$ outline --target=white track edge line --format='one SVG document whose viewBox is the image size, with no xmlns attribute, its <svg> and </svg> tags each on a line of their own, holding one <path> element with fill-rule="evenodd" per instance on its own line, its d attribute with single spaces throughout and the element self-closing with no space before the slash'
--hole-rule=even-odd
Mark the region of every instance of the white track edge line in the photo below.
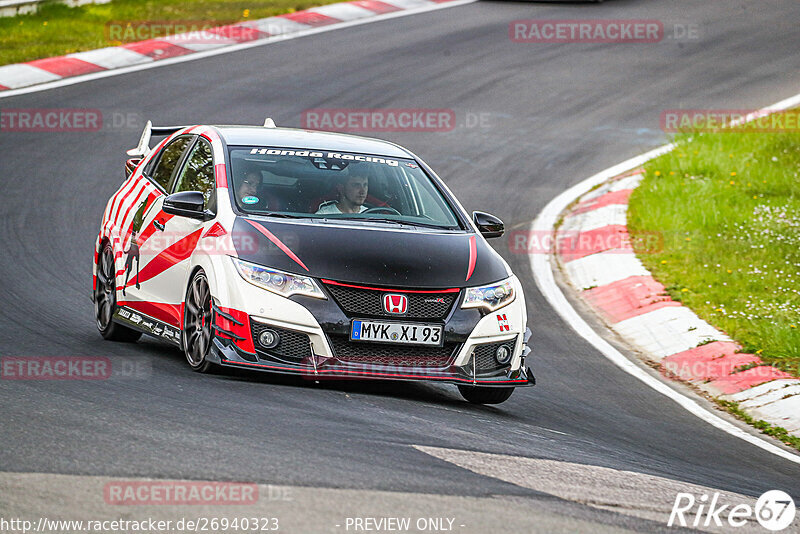
<svg viewBox="0 0 800 534">
<path fill-rule="evenodd" d="M 613 363 L 626 372 L 675 402 L 689 412 L 718 429 L 796 464 L 800 464 L 800 456 L 778 446 L 759 436 L 751 434 L 700 406 L 696 401 L 672 388 L 665 383 L 644 371 L 605 340 L 578 314 L 555 282 L 551 253 L 530 255 L 530 263 L 537 286 L 550 304 L 574 330 Z M 543 208 L 531 225 L 531 231 L 553 233 L 558 216 L 576 199 L 598 185 L 620 174 L 635 169 L 651 159 L 666 153 L 675 148 L 675 144 L 667 144 L 604 170 L 584 180 L 558 195 Z M 780 111 L 800 105 L 800 93 L 761 110 Z"/>
<path fill-rule="evenodd" d="M 58 80 L 0 92 L 0 99 L 58 88 L 103 78 L 185 62 L 191 61 L 285 41 L 307 36 L 380 21 L 470 4 L 479 0 L 453 0 L 448 2 L 414 8 L 367 17 L 306 30 L 267 37 L 263 39 L 221 47 L 211 50 L 184 55 L 158 61 L 65 78 Z M 308 10 L 313 11 L 314 7 Z"/>
</svg>

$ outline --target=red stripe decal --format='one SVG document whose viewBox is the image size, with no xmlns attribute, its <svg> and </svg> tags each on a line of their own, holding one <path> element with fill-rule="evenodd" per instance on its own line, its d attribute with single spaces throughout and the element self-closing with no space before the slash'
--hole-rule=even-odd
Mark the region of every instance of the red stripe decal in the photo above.
<svg viewBox="0 0 800 534">
<path fill-rule="evenodd" d="M 215 130 L 207 126 L 206 128 L 200 135 L 205 138 L 212 143 L 216 141 L 221 141 L 220 137 Z"/>
<path fill-rule="evenodd" d="M 108 219 L 106 222 L 106 227 L 113 226 L 115 223 L 117 214 L 116 211 L 123 199 L 130 191 L 136 180 L 130 177 L 117 191 L 112 198 L 111 206 L 108 215 Z"/>
<path fill-rule="evenodd" d="M 150 192 L 146 200 L 147 206 L 149 206 L 155 199 L 158 195 L 158 192 L 154 191 Z M 125 235 L 123 239 L 123 246 L 129 238 L 133 230 L 133 223 L 131 226 L 125 230 Z M 141 242 L 141 237 L 142 233 L 140 228 L 140 236 L 137 242 Z"/>
<path fill-rule="evenodd" d="M 473 274 L 476 263 L 477 258 L 476 237 L 472 235 L 469 239 L 469 265 L 467 275 L 465 281 L 469 280 Z"/>
<path fill-rule="evenodd" d="M 227 180 L 226 167 L 224 163 L 215 165 L 215 174 L 216 186 L 219 188 L 227 188 L 228 186 Z"/>
<path fill-rule="evenodd" d="M 148 240 L 154 233 L 157 230 L 153 224 L 150 224 L 137 238 L 137 243 L 141 249 Z M 173 215 L 165 214 L 161 212 L 156 216 L 161 222 L 165 223 L 173 217 Z M 123 248 L 128 248 L 129 242 L 127 241 L 131 234 L 130 228 L 123 243 Z M 127 269 L 124 267 L 117 271 L 117 276 L 122 276 Z M 122 256 L 123 252 L 121 251 L 116 254 L 118 258 Z"/>
<path fill-rule="evenodd" d="M 142 190 L 136 196 L 133 203 L 128 207 L 126 211 L 124 216 L 119 220 L 119 224 L 125 232 L 125 234 L 123 237 L 123 246 L 130 235 L 132 228 L 132 223 L 129 228 L 125 229 L 124 224 L 129 215 L 131 211 L 134 207 L 138 207 L 141 203 L 143 196 L 148 193 L 148 188 L 146 184 Z"/>
<path fill-rule="evenodd" d="M 118 194 L 108 219 L 104 228 L 113 235 L 119 236 L 118 219 L 121 210 L 126 197 L 137 188 L 137 180 L 132 179 L 124 186 L 126 191 L 118 193 Z"/>
<path fill-rule="evenodd" d="M 139 273 L 139 282 L 142 283 L 160 274 L 176 264 L 188 258 L 194 251 L 202 233 L 202 227 L 191 234 L 178 241 L 163 251 L 144 266 Z"/>
<path fill-rule="evenodd" d="M 138 243 L 140 247 L 146 243 L 149 238 L 158 230 L 152 223 L 142 231 L 138 238 Z M 162 211 L 158 211 L 160 212 L 156 215 L 156 219 L 165 224 L 174 216 L 170 214 L 166 214 Z"/>
<path fill-rule="evenodd" d="M 456 293 L 461 290 L 458 288 L 453 288 L 438 290 L 417 290 L 395 289 L 380 288 L 356 285 L 337 282 L 326 279 L 321 279 L 322 282 L 326 284 L 354 288 L 378 291 L 395 292 L 422 294 L 443 293 Z"/>
<path fill-rule="evenodd" d="M 278 238 L 262 225 L 260 223 L 245 219 L 247 222 L 265 236 L 299 265 L 309 272 L 309 270 L 303 262 L 282 242 Z"/>
</svg>

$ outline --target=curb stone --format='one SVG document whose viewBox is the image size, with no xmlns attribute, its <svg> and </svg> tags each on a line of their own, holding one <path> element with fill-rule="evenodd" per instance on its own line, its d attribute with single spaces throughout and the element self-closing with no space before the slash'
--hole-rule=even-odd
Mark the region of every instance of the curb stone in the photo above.
<svg viewBox="0 0 800 534">
<path fill-rule="evenodd" d="M 123 68 L 235 45 L 247 42 L 264 41 L 310 30 L 324 26 L 335 26 L 356 20 L 447 3 L 454 0 L 356 0 L 349 2 L 331 4 L 302 11 L 213 28 L 199 32 L 193 32 L 70 54 L 62 56 L 0 66 L 0 92 L 87 74 Z"/>
<path fill-rule="evenodd" d="M 643 171 L 639 169 L 634 172 L 612 178 L 596 189 L 581 196 L 563 215 L 563 221 L 556 233 L 557 255 L 567 279 L 581 297 L 612 329 L 644 354 L 646 359 L 658 365 L 666 376 L 691 383 L 712 396 L 724 400 L 738 402 L 741 409 L 753 417 L 784 428 L 792 435 L 800 437 L 800 379 L 766 364 L 756 355 L 741 352 L 742 347 L 679 302 L 672 300 L 666 293 L 663 285 L 656 281 L 638 259 L 632 249 L 627 229 L 627 208 L 630 195 L 643 179 Z M 620 233 L 628 246 L 620 246 Z"/>
</svg>

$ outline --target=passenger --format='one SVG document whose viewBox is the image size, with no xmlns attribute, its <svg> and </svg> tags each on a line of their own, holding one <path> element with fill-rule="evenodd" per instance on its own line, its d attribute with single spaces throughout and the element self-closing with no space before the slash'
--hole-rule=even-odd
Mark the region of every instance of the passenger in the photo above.
<svg viewBox="0 0 800 534">
<path fill-rule="evenodd" d="M 248 204 L 253 204 L 258 202 L 258 190 L 262 182 L 261 172 L 251 169 L 244 172 L 244 175 L 238 189 L 238 196 L 241 203 Z M 256 202 L 245 200 L 248 197 L 255 198 Z"/>
</svg>

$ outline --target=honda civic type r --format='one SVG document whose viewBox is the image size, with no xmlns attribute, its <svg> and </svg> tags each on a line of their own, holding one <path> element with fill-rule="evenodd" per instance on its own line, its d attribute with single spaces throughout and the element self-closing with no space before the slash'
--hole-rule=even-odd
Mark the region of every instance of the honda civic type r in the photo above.
<svg viewBox="0 0 800 534">
<path fill-rule="evenodd" d="M 312 379 L 380 379 L 429 381 L 456 384 L 466 400 L 476 403 L 499 403 L 507 399 L 516 387 L 534 385 L 534 377 L 525 363 L 529 334 L 523 289 L 507 264 L 485 241 L 503 235 L 503 222 L 487 213 L 473 212 L 471 218 L 436 174 L 411 152 L 390 142 L 348 135 L 276 127 L 270 118 L 263 127 L 229 126 L 146 127 L 137 148 L 128 151 L 127 179 L 107 203 L 95 247 L 92 294 L 98 330 L 108 340 L 132 341 L 145 332 L 179 346 L 192 369 L 201 372 L 224 366 L 302 375 Z M 166 137 L 152 149 L 151 137 Z"/>
</svg>

